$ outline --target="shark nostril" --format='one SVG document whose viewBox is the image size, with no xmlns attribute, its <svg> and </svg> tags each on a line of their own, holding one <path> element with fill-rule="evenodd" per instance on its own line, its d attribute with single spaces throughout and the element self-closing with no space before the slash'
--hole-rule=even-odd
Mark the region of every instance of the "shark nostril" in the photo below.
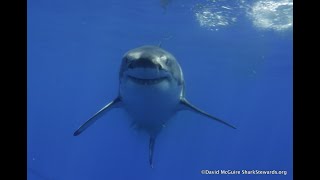
<svg viewBox="0 0 320 180">
<path fill-rule="evenodd" d="M 128 68 L 133 69 L 134 67 L 133 63 L 130 63 L 128 66 Z"/>
</svg>

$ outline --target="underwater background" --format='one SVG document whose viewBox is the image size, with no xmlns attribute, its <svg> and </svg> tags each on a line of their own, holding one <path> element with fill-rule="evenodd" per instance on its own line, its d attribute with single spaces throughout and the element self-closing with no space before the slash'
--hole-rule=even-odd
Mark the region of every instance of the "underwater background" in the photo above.
<svg viewBox="0 0 320 180">
<path fill-rule="evenodd" d="M 140 179 L 144 180 L 183 179 L 187 180 L 208 179 L 289 180 L 293 177 L 292 143 L 292 83 L 293 60 L 292 16 L 293 4 L 291 0 L 111 0 L 28 0 L 27 11 L 27 71 L 27 95 L 28 99 L 27 110 L 27 180 L 105 180 Z M 236 126 L 236 130 L 189 111 L 182 111 L 176 114 L 158 136 L 154 153 L 154 168 L 150 167 L 148 161 L 149 141 L 148 136 L 134 131 L 130 126 L 128 115 L 122 109 L 113 109 L 78 137 L 73 136 L 73 132 L 101 108 L 116 97 L 118 92 L 118 73 L 123 54 L 129 50 L 142 45 L 159 45 L 173 54 L 181 65 L 186 83 L 186 97 L 194 104 L 206 111 Z M 287 171 L 287 175 L 245 175 L 201 174 L 201 170 L 268 170 Z"/>
</svg>

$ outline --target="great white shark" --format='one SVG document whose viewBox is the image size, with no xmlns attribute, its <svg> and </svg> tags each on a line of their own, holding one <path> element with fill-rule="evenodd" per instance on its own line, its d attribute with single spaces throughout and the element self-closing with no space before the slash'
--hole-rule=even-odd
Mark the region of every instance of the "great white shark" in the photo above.
<svg viewBox="0 0 320 180">
<path fill-rule="evenodd" d="M 133 49 L 125 53 L 123 57 L 119 73 L 119 87 L 118 96 L 95 114 L 78 129 L 74 132 L 74 136 L 79 135 L 103 115 L 113 108 L 123 108 L 130 116 L 133 124 L 141 130 L 145 132 L 150 136 L 149 147 L 149 162 L 151 167 L 153 167 L 153 151 L 156 137 L 161 131 L 167 121 L 177 112 L 183 110 L 188 110 L 199 114 L 221 123 L 235 129 L 236 127 L 218 118 L 213 116 L 198 108 L 187 100 L 185 94 L 185 84 L 181 67 L 175 57 L 167 51 L 159 47 L 146 45 Z"/>
</svg>

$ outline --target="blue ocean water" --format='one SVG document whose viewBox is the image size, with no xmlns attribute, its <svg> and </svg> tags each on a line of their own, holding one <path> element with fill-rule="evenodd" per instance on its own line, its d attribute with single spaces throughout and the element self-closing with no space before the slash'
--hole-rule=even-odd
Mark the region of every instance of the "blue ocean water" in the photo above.
<svg viewBox="0 0 320 180">
<path fill-rule="evenodd" d="M 267 1 L 255 0 L 241 1 L 242 7 L 234 1 L 212 0 L 174 0 L 170 1 L 150 0 L 133 1 L 127 0 L 76 0 L 28 0 L 28 65 L 28 125 L 27 150 L 28 180 L 99 180 L 146 179 L 150 180 L 177 179 L 193 180 L 198 179 L 250 179 L 254 180 L 273 179 L 287 180 L 292 179 L 292 54 L 292 28 L 285 26 L 273 26 L 289 22 L 281 17 L 288 15 L 286 3 L 291 0 Z M 156 142 L 154 156 L 154 169 L 150 168 L 148 161 L 148 137 L 131 129 L 128 116 L 120 109 L 112 110 L 79 136 L 74 137 L 73 132 L 103 106 L 116 97 L 118 90 L 118 75 L 121 58 L 126 51 L 145 44 L 155 45 L 159 43 L 176 57 L 182 67 L 186 83 L 186 97 L 194 104 L 202 109 L 235 125 L 235 130 L 194 113 L 186 111 L 178 113 L 163 130 Z M 201 174 L 201 170 L 279 170 L 287 171 L 287 175 L 243 175 Z M 275 14 L 261 10 L 260 6 L 272 8 L 276 5 L 269 2 L 284 2 L 276 8 L 279 12 Z"/>
</svg>

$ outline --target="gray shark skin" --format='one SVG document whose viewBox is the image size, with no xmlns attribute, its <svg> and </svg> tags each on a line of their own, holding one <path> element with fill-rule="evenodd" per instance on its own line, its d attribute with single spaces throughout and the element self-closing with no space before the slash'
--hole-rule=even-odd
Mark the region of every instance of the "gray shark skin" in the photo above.
<svg viewBox="0 0 320 180">
<path fill-rule="evenodd" d="M 167 121 L 172 118 L 176 112 L 183 110 L 187 110 L 192 111 L 226 125 L 236 130 L 234 126 L 201 110 L 186 100 L 185 93 L 185 88 L 182 70 L 179 64 L 173 55 L 160 47 L 154 46 L 142 46 L 131 50 L 124 54 L 119 73 L 119 92 L 117 97 L 105 106 L 92 117 L 82 125 L 79 129 L 74 132 L 75 137 L 84 131 L 103 115 L 113 108 L 122 108 L 130 115 L 133 125 L 138 129 L 145 132 L 150 136 L 149 149 L 149 162 L 151 167 L 153 167 L 153 151 L 156 137 L 161 131 Z"/>
</svg>

